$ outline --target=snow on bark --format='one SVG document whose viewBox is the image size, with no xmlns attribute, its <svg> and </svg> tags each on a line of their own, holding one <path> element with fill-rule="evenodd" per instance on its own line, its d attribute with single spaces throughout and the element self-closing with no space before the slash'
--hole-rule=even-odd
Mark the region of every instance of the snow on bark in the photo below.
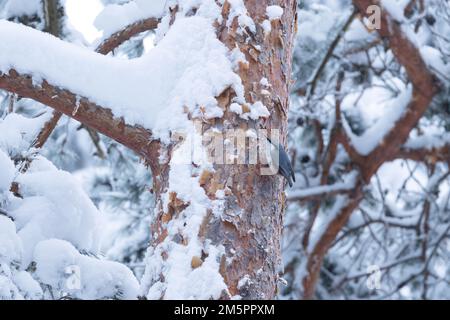
<svg viewBox="0 0 450 320">
<path fill-rule="evenodd" d="M 280 129 L 284 135 L 290 74 L 290 58 L 292 41 L 294 1 L 277 1 L 287 12 L 287 21 L 275 21 L 271 33 L 265 35 L 260 23 L 266 19 L 267 1 L 224 1 L 221 6 L 212 1 L 180 2 L 174 25 L 188 13 L 208 19 L 226 50 L 226 56 L 231 58 L 230 70 L 236 70 L 241 86 L 232 86 L 221 92 L 217 92 L 213 100 L 222 108 L 216 119 L 212 120 L 200 113 L 192 113 L 191 129 L 184 133 L 188 137 L 168 148 L 163 148 L 163 158 L 168 162 L 156 180 L 158 199 L 158 217 L 153 227 L 154 238 L 152 247 L 148 251 L 146 272 L 142 281 L 142 292 L 149 298 L 181 299 L 208 298 L 229 298 L 266 299 L 274 297 L 280 267 L 279 237 L 281 232 L 281 215 L 283 208 L 282 182 L 277 177 L 262 177 L 257 166 L 237 165 L 227 166 L 200 160 L 189 156 L 191 152 L 202 157 L 201 135 L 208 130 L 225 134 L 225 130 L 267 128 Z M 192 3 L 196 10 L 191 10 Z M 268 79 L 261 84 L 263 78 Z"/>
</svg>

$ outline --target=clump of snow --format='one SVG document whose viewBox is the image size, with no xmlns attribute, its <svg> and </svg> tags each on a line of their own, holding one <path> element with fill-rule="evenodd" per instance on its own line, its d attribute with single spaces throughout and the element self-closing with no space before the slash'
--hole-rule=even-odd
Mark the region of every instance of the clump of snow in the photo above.
<svg viewBox="0 0 450 320">
<path fill-rule="evenodd" d="M 413 131 L 410 136 L 408 140 L 405 144 L 405 148 L 414 149 L 426 149 L 430 150 L 434 148 L 439 148 L 444 146 L 450 143 L 450 134 L 446 132 L 439 132 L 442 130 L 432 130 L 432 128 L 428 128 L 423 134 L 417 136 L 417 132 Z"/>
<path fill-rule="evenodd" d="M 16 177 L 22 198 L 9 196 L 4 209 L 11 218 L 0 215 L 0 299 L 36 299 L 60 297 L 68 293 L 73 297 L 84 299 L 118 298 L 133 299 L 137 297 L 139 285 L 131 270 L 120 264 L 82 255 L 79 251 L 89 252 L 94 254 L 98 252 L 101 221 L 99 212 L 84 192 L 76 179 L 66 172 L 56 169 L 48 160 L 38 156 L 32 163 L 28 171 Z M 9 188 L 12 179 L 16 174 L 14 166 L 8 156 L 0 149 L 1 182 Z M 71 267 L 80 268 L 80 287 L 67 287 L 67 284 L 74 284 L 67 270 Z M 34 268 L 28 269 L 32 262 L 36 263 Z M 51 286 L 43 291 L 42 285 Z"/>
<path fill-rule="evenodd" d="M 271 5 L 273 6 L 268 6 L 266 9 L 266 14 L 270 21 L 271 20 L 277 20 L 281 18 L 283 14 L 283 10 L 280 6 L 276 5 Z"/>
<path fill-rule="evenodd" d="M 446 64 L 444 61 L 444 57 L 442 53 L 437 49 L 430 46 L 425 45 L 420 47 L 420 52 L 425 62 L 431 69 L 434 72 L 439 76 L 445 79 L 445 78 L 450 72 L 450 64 Z"/>
<path fill-rule="evenodd" d="M 264 20 L 261 25 L 263 28 L 265 35 L 271 34 L 270 33 L 272 29 L 271 25 L 271 21 L 268 20 Z"/>
<path fill-rule="evenodd" d="M 261 77 L 260 84 L 265 87 L 270 87 L 270 84 L 267 78 L 263 77 L 262 79 Z"/>
<path fill-rule="evenodd" d="M 330 185 L 323 185 L 311 187 L 310 188 L 300 189 L 289 192 L 287 198 L 290 199 L 300 198 L 312 196 L 317 195 L 321 195 L 332 192 L 342 190 L 352 190 L 355 186 L 355 180 L 357 175 L 355 171 L 345 177 L 343 182 L 338 182 L 334 184 Z"/>
<path fill-rule="evenodd" d="M 238 19 L 238 23 L 240 27 L 238 30 L 238 34 L 243 34 L 245 28 L 248 28 L 252 33 L 256 32 L 256 27 L 253 19 L 249 16 L 243 0 L 228 0 L 230 7 L 230 12 L 228 17 L 227 26 L 230 27 L 236 17 Z"/>
<path fill-rule="evenodd" d="M 42 299 L 43 292 L 39 284 L 28 272 L 24 271 L 20 271 L 15 273 L 12 279 L 15 284 L 25 299 L 30 300 L 37 300 Z"/>
<path fill-rule="evenodd" d="M 4 9 L 4 18 L 19 17 L 24 15 L 31 16 L 42 12 L 42 4 L 41 0 L 11 0 L 7 1 Z"/>
<path fill-rule="evenodd" d="M 235 113 L 239 115 L 241 115 L 243 111 L 241 105 L 240 105 L 236 103 L 232 103 L 230 106 L 230 111 Z"/>
<path fill-rule="evenodd" d="M 244 288 L 249 285 L 250 285 L 252 281 L 251 278 L 247 273 L 245 276 L 241 278 L 238 282 L 238 284 L 237 288 L 239 289 Z"/>
<path fill-rule="evenodd" d="M 5 263 L 9 264 L 13 262 L 17 262 L 21 260 L 23 248 L 19 237 L 17 236 L 15 224 L 8 218 L 4 216 L 0 215 L 0 263 Z"/>
<path fill-rule="evenodd" d="M 172 251 L 169 264 L 173 267 L 169 274 L 175 277 L 168 284 L 165 296 L 166 299 L 190 299 L 203 300 L 216 298 L 220 297 L 223 291 L 227 289 L 222 277 L 218 271 L 222 252 L 218 251 L 215 247 L 209 247 L 208 256 L 199 268 L 192 270 L 191 265 L 186 265 L 187 260 L 183 258 L 186 254 L 184 245 L 177 245 L 177 249 Z"/>
<path fill-rule="evenodd" d="M 233 69 L 234 70 L 238 70 L 240 62 L 241 63 L 246 65 L 248 62 L 243 52 L 238 48 L 235 48 L 230 52 L 229 57 L 232 63 Z"/>
<path fill-rule="evenodd" d="M 31 276 L 28 272 L 18 270 L 17 267 L 20 263 L 23 253 L 23 248 L 21 240 L 17 234 L 14 222 L 10 219 L 1 215 L 0 216 L 0 300 L 5 299 L 40 299 L 42 296 L 42 291 L 39 285 Z"/>
<path fill-rule="evenodd" d="M 78 249 L 93 252 L 98 252 L 100 236 L 100 213 L 83 190 L 79 182 L 67 172 L 57 169 L 46 159 L 39 157 L 33 161 L 28 171 L 16 179 L 19 184 L 23 199 L 14 198 L 11 203 L 10 214 L 15 220 L 19 236 L 23 243 L 25 250 L 22 263 L 25 269 L 31 261 L 35 244 L 42 240 L 56 238 L 67 240 L 76 245 Z"/>
<path fill-rule="evenodd" d="M 390 102 L 390 108 L 387 109 L 386 114 L 360 136 L 355 135 L 352 131 L 348 123 L 344 120 L 343 122 L 344 128 L 351 140 L 352 144 L 361 155 L 367 155 L 380 144 L 387 133 L 394 127 L 396 122 L 399 120 L 406 110 L 409 103 L 412 97 L 412 87 L 408 86 L 399 96 Z"/>
<path fill-rule="evenodd" d="M 103 299 L 107 298 L 136 299 L 138 294 L 139 285 L 136 279 L 128 268 L 116 262 L 104 261 L 91 257 L 80 254 L 69 242 L 55 239 L 42 241 L 35 247 L 33 259 L 36 264 L 36 269 L 35 273 L 38 279 L 43 283 L 67 293 L 72 297 L 84 299 Z"/>
<path fill-rule="evenodd" d="M 14 284 L 11 279 L 7 276 L 0 274 L 0 299 L 5 300 L 23 300 L 24 298 L 20 293 L 18 289 Z"/>
<path fill-rule="evenodd" d="M 8 191 L 14 178 L 15 172 L 15 167 L 13 163 L 9 157 L 0 149 L 0 193 L 7 191 Z"/>
<path fill-rule="evenodd" d="M 250 106 L 250 113 L 246 113 L 241 116 L 244 120 L 250 118 L 254 120 L 256 120 L 259 118 L 266 118 L 270 116 L 270 113 L 267 108 L 261 101 L 256 102 Z"/>
<path fill-rule="evenodd" d="M 14 156 L 21 152 L 28 149 L 31 143 L 38 133 L 44 123 L 48 120 L 52 113 L 47 113 L 40 117 L 33 119 L 25 117 L 16 113 L 9 113 L 4 119 L 0 119 L 0 148 L 12 156 Z"/>
</svg>

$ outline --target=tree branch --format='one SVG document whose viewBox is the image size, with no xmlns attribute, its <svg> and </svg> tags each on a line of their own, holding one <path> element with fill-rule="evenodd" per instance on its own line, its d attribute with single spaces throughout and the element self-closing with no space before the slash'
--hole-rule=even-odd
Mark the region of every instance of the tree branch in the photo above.
<svg viewBox="0 0 450 320">
<path fill-rule="evenodd" d="M 160 20 L 155 18 L 149 18 L 132 24 L 120 31 L 115 33 L 105 40 L 97 47 L 96 52 L 106 55 L 134 36 L 142 32 L 152 30 L 156 28 Z M 32 146 L 36 148 L 42 148 L 56 127 L 58 122 L 62 115 L 63 114 L 55 110 L 51 119 L 45 123 Z M 53 24 L 57 23 L 57 19 L 54 17 L 48 17 L 49 25 L 46 27 L 51 31 L 59 30 L 58 25 L 54 26 Z M 88 127 L 86 127 L 87 130 L 94 143 L 101 154 L 100 150 L 95 142 L 98 137 L 95 131 Z M 50 8 L 45 12 L 53 12 L 52 7 L 55 1 L 48 1 Z M 58 34 L 51 32 L 53 35 L 58 36 Z"/>
<path fill-rule="evenodd" d="M 395 155 L 408 138 L 411 131 L 416 125 L 427 109 L 431 102 L 434 96 L 439 90 L 438 81 L 427 67 L 417 47 L 408 39 L 407 35 L 403 32 L 399 23 L 394 20 L 386 10 L 382 10 L 381 23 L 381 29 L 378 31 L 381 37 L 388 41 L 391 49 L 398 62 L 404 67 L 409 78 L 413 85 L 413 96 L 403 117 L 397 121 L 395 125 L 385 136 L 380 144 L 368 155 L 360 163 L 362 170 L 363 177 L 367 183 L 372 176 L 384 162 Z M 359 9 L 362 14 L 366 14 L 366 9 L 369 5 L 373 5 L 375 1 L 367 0 L 353 0 L 354 5 Z"/>
<path fill-rule="evenodd" d="M 149 18 L 137 22 L 132 24 L 128 26 L 124 29 L 120 31 L 115 33 L 105 40 L 98 46 L 96 50 L 97 52 L 105 55 L 109 53 L 134 36 L 142 32 L 156 29 L 161 19 L 153 18 Z"/>
<path fill-rule="evenodd" d="M 12 69 L 8 74 L 0 73 L 0 88 L 34 100 L 53 108 L 58 111 L 107 136 L 126 146 L 142 156 L 151 167 L 154 174 L 158 174 L 159 170 L 158 165 L 159 145 L 159 141 L 153 140 L 150 131 L 140 126 L 133 126 L 126 124 L 122 118 L 115 117 L 110 110 L 97 105 L 84 98 L 80 98 L 70 91 L 58 88 L 50 84 L 45 79 L 40 87 L 34 84 L 31 76 L 20 74 L 16 71 Z"/>
<path fill-rule="evenodd" d="M 406 159 L 415 161 L 420 162 L 426 162 L 431 164 L 435 164 L 437 162 L 448 162 L 450 159 L 450 145 L 448 144 L 439 147 L 425 148 L 420 148 L 416 149 L 414 148 L 402 147 L 397 154 L 396 154 L 389 160 L 402 159 Z"/>
</svg>

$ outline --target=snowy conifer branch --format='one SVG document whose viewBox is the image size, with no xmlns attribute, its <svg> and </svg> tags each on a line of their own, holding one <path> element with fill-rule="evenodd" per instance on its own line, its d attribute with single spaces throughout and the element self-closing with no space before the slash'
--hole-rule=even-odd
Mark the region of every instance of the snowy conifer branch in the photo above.
<svg viewBox="0 0 450 320">
<path fill-rule="evenodd" d="M 50 103 L 45 103 L 46 98 L 31 90 L 46 91 L 33 85 L 33 81 L 27 88 L 19 88 L 31 79 L 26 75 L 20 75 L 14 70 L 10 70 L 9 74 L 1 74 L 2 89 L 13 92 L 22 92 L 21 96 L 33 99 L 55 109 L 54 113 L 50 120 L 46 122 L 33 144 L 33 147 L 40 148 L 44 145 L 56 126 L 63 113 L 78 120 L 85 125 L 90 132 L 94 129 L 119 142 L 122 140 L 128 140 L 124 145 L 129 147 L 143 157 L 149 163 L 154 161 L 148 158 L 147 147 L 142 139 L 143 146 L 139 146 L 134 139 L 141 136 L 146 136 L 150 137 L 150 133 L 146 129 L 139 127 L 127 126 L 126 124 L 120 125 L 131 130 L 124 130 L 131 134 L 129 138 L 125 136 L 120 132 L 114 132 L 114 130 L 106 130 L 109 133 L 105 133 L 105 128 L 109 126 L 106 119 L 113 119 L 113 115 L 108 111 L 98 113 L 106 115 L 99 123 L 89 125 L 86 121 L 81 120 L 84 116 L 81 111 L 81 108 L 76 107 L 76 101 L 80 100 L 75 93 L 71 93 L 57 88 L 44 81 L 46 85 L 47 89 L 57 91 L 72 96 L 71 101 L 73 101 L 71 106 L 66 98 L 59 100 L 56 93 L 49 99 Z M 113 34 L 105 40 L 97 47 L 96 52 L 103 54 L 107 54 L 134 36 L 142 32 L 155 29 L 159 22 L 158 18 L 148 18 L 129 25 L 124 29 Z M 90 109 L 97 108 L 103 108 L 87 101 L 87 99 L 80 99 L 90 106 Z M 73 115 L 75 108 L 78 111 Z M 66 112 L 59 108 L 67 109 Z"/>
<path fill-rule="evenodd" d="M 396 154 L 400 148 L 406 141 L 411 131 L 416 125 L 427 109 L 431 102 L 434 96 L 439 90 L 438 82 L 431 71 L 428 68 L 417 47 L 411 42 L 398 23 L 394 21 L 389 12 L 383 9 L 381 27 L 379 31 L 380 36 L 389 42 L 389 45 L 399 63 L 404 67 L 409 78 L 413 85 L 413 91 L 411 100 L 408 105 L 404 114 L 395 124 L 384 137 L 380 144 L 360 163 L 363 169 L 363 176 L 367 183 L 371 177 L 386 160 Z M 354 0 L 353 3 L 359 9 L 361 13 L 365 13 L 368 6 L 375 4 L 374 1 L 366 0 Z"/>
<path fill-rule="evenodd" d="M 139 33 L 155 29 L 160 21 L 160 19 L 153 18 L 149 18 L 133 23 L 122 30 L 115 33 L 106 39 L 97 47 L 95 51 L 105 55 L 111 52 L 128 40 Z M 52 117 L 44 126 L 34 142 L 33 147 L 41 149 L 55 128 L 62 114 L 56 111 L 55 111 Z M 95 131 L 88 127 L 86 128 L 100 154 L 103 153 L 96 142 L 97 136 Z M 49 27 L 50 30 L 54 30 L 56 27 Z M 54 17 L 53 19 L 49 21 L 54 21 Z"/>
<path fill-rule="evenodd" d="M 128 26 L 122 30 L 117 32 L 113 34 L 105 40 L 97 47 L 96 52 L 103 54 L 107 54 L 111 52 L 125 42 L 134 36 L 140 33 L 147 31 L 156 29 L 161 19 L 153 18 L 149 18 L 134 23 Z"/>
<path fill-rule="evenodd" d="M 126 146 L 134 151 L 144 158 L 147 163 L 152 167 L 152 170 L 156 170 L 157 166 L 155 160 L 158 156 L 159 142 L 152 141 L 151 132 L 141 126 L 133 126 L 126 124 L 123 119 L 115 117 L 110 110 L 97 105 L 84 98 L 78 98 L 77 95 L 69 91 L 55 87 L 44 80 L 40 86 L 36 85 L 31 77 L 27 75 L 23 75 L 12 69 L 8 74 L 0 73 L 0 88 L 17 94 L 23 97 L 29 98 L 44 104 L 88 126 Z M 73 111 L 78 102 L 77 113 Z"/>
</svg>

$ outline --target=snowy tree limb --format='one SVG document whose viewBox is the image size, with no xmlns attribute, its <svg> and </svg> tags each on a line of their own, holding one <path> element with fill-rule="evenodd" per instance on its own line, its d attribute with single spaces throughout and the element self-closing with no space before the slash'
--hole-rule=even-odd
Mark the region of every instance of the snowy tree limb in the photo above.
<svg viewBox="0 0 450 320">
<path fill-rule="evenodd" d="M 431 102 L 434 96 L 439 90 L 438 81 L 427 67 L 419 51 L 403 32 L 400 25 L 391 18 L 388 12 L 383 11 L 382 18 L 381 29 L 379 30 L 380 36 L 389 42 L 390 47 L 398 61 L 405 69 L 410 80 L 413 84 L 413 96 L 403 116 L 395 124 L 384 137 L 380 144 L 369 154 L 365 156 L 359 154 L 352 146 L 350 140 L 341 129 L 340 134 L 340 141 L 344 146 L 352 159 L 356 163 L 360 166 L 363 178 L 368 182 L 372 176 L 387 159 L 395 157 L 400 148 L 407 140 L 411 131 L 416 125 L 427 109 Z M 365 0 L 355 0 L 354 3 L 363 14 L 366 8 L 373 2 Z"/>
<path fill-rule="evenodd" d="M 404 146 L 399 151 L 391 160 L 400 159 L 406 159 L 421 162 L 423 161 L 429 163 L 433 164 L 440 161 L 445 162 L 449 161 L 450 157 L 450 145 L 448 144 L 439 147 L 425 148 L 412 148 Z"/>
<path fill-rule="evenodd" d="M 51 99 L 52 103 L 48 104 L 42 101 L 42 96 L 35 98 L 40 95 L 31 92 L 31 87 L 25 88 L 21 88 L 18 86 L 25 84 L 24 80 L 30 77 L 20 75 L 13 70 L 8 74 L 2 74 L 2 81 L 4 85 L 3 89 L 7 90 L 8 86 L 11 92 L 24 92 L 18 94 L 24 97 L 30 98 L 42 103 L 54 108 L 53 116 L 46 122 L 33 143 L 33 147 L 37 148 L 41 148 L 45 143 L 55 128 L 63 113 L 70 117 L 75 118 L 79 116 L 83 117 L 79 107 L 76 115 L 71 114 L 74 112 L 68 112 L 60 111 L 61 103 L 56 102 L 56 96 Z M 97 47 L 96 52 L 104 54 L 107 54 L 137 34 L 142 32 L 155 29 L 160 20 L 154 18 L 150 18 L 131 24 L 124 29 L 114 34 Z M 131 144 L 131 149 L 137 152 L 149 163 L 153 163 L 153 160 L 147 157 L 148 155 L 144 150 L 148 146 L 137 147 L 136 142 L 131 142 L 134 138 L 121 137 L 112 131 L 108 134 L 104 134 L 120 142 L 113 136 L 119 137 L 123 140 L 128 140 Z M 86 127 L 90 134 L 96 133 L 92 130 L 95 129 L 101 133 L 105 133 L 100 127 L 106 128 L 106 123 L 102 124 L 90 125 L 81 121 Z M 77 98 L 73 98 L 74 103 L 71 106 L 67 105 L 67 109 L 75 110 Z M 55 88 L 52 88 L 68 95 L 76 96 L 76 94 Z M 133 134 L 135 137 L 141 135 L 145 130 L 139 127 L 136 132 L 141 132 L 138 134 Z M 58 30 L 57 26 L 52 25 L 48 25 L 48 30 Z M 55 24 L 55 17 L 52 16 L 47 19 L 50 23 Z M 50 1 L 48 5 L 53 6 L 54 2 Z M 49 89 L 52 86 L 44 81 Z M 40 90 L 37 86 L 33 86 L 35 90 Z M 46 11 L 55 13 L 54 10 L 46 10 Z M 9 78 L 9 76 L 16 77 L 15 79 Z M 18 81 L 21 76 L 23 81 Z M 94 108 L 93 104 L 91 104 L 90 108 Z M 127 131 L 131 133 L 135 129 Z M 155 165 L 151 168 L 156 170 Z M 149 132 L 144 134 L 150 136 Z M 124 146 L 129 146 L 125 142 Z M 97 126 L 101 129 L 96 129 Z M 112 113 L 110 117 L 112 120 Z"/>
<path fill-rule="evenodd" d="M 96 52 L 106 55 L 108 54 L 128 40 L 139 33 L 152 30 L 156 28 L 160 20 L 155 18 L 150 18 L 133 23 L 120 31 L 115 33 L 105 40 L 96 48 Z M 55 111 L 52 117 L 44 126 L 38 135 L 32 147 L 41 148 L 45 143 L 55 128 L 62 115 L 62 113 Z M 53 35 L 58 36 L 58 33 L 53 33 L 60 30 L 56 24 L 58 23 L 56 17 L 54 17 L 55 11 L 54 7 L 56 3 L 53 1 L 46 1 L 45 5 L 50 7 L 44 11 L 50 16 L 45 20 L 48 21 L 47 28 Z M 93 141 L 99 151 L 100 155 L 102 152 L 95 143 L 94 137 L 97 137 L 97 133 L 90 128 L 86 127 L 89 134 L 93 139 Z"/>
<path fill-rule="evenodd" d="M 132 24 L 120 31 L 115 33 L 105 40 L 97 47 L 96 52 L 106 55 L 134 36 L 140 33 L 147 31 L 156 29 L 161 19 L 153 18 L 147 18 L 149 19 L 142 20 Z"/>
<path fill-rule="evenodd" d="M 44 80 L 41 85 L 35 84 L 31 76 L 20 74 L 16 71 L 12 69 L 6 74 L 0 72 L 0 88 L 34 100 L 53 108 L 57 111 L 62 113 L 107 136 L 128 147 L 143 157 L 155 172 L 158 172 L 157 160 L 158 156 L 159 142 L 152 140 L 151 132 L 143 127 L 137 126 L 132 126 L 125 123 L 123 119 L 115 117 L 110 110 L 97 105 L 84 98 L 80 98 L 75 94 L 67 90 L 55 87 Z"/>
</svg>

